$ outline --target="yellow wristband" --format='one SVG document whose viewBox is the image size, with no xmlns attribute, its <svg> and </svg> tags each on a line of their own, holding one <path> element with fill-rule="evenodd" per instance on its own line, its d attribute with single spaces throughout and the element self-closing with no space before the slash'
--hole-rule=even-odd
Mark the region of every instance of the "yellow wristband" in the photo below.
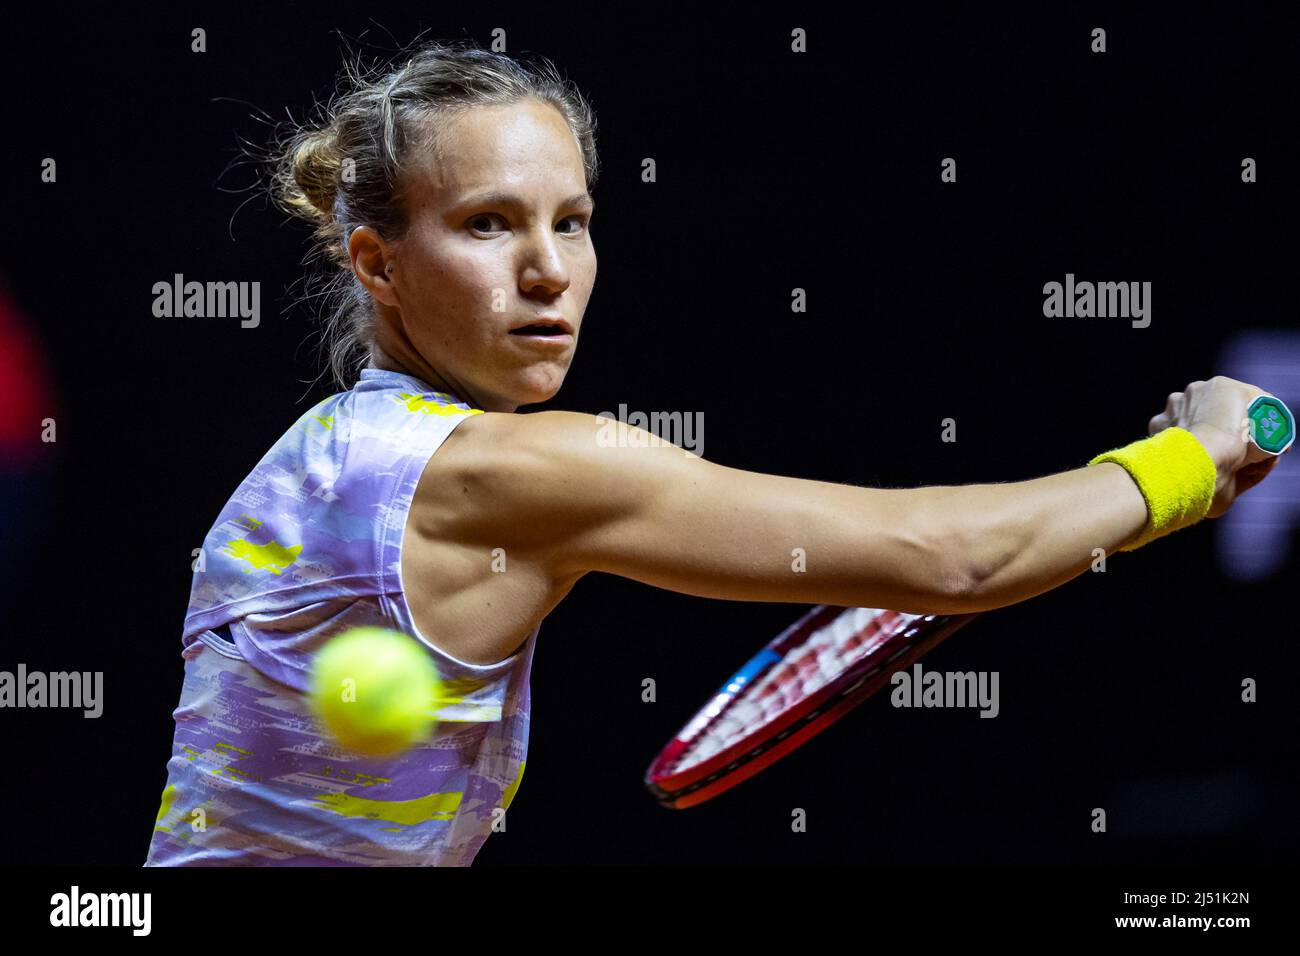
<svg viewBox="0 0 1300 956">
<path fill-rule="evenodd" d="M 1087 464 L 1114 462 L 1125 468 L 1138 486 L 1147 504 L 1149 518 L 1146 526 L 1139 536 L 1120 550 L 1132 551 L 1159 537 L 1200 521 L 1209 512 L 1215 492 L 1217 471 L 1214 461 L 1199 440 L 1191 432 L 1179 427 L 1169 427 L 1152 436 L 1097 456 Z"/>
</svg>

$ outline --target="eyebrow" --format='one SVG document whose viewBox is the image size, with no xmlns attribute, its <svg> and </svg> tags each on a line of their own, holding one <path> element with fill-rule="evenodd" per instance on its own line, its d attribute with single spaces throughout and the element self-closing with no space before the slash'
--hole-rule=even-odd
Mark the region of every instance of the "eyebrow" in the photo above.
<svg viewBox="0 0 1300 956">
<path fill-rule="evenodd" d="M 522 197 L 506 192 L 494 191 L 467 197 L 457 203 L 457 207 L 472 205 L 487 205 L 522 206 L 526 204 Z M 567 198 L 561 201 L 562 206 L 594 208 L 594 200 L 587 191 Z"/>
</svg>

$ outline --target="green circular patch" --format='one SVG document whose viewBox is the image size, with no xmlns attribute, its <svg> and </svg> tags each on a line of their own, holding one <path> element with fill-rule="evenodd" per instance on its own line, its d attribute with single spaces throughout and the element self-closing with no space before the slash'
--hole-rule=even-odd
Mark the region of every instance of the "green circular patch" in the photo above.
<svg viewBox="0 0 1300 956">
<path fill-rule="evenodd" d="M 1295 421 L 1291 412 L 1283 402 L 1271 396 L 1259 396 L 1250 405 L 1247 413 L 1252 425 L 1252 438 L 1261 449 L 1270 453 L 1279 454 L 1287 449 L 1295 439 Z"/>
</svg>

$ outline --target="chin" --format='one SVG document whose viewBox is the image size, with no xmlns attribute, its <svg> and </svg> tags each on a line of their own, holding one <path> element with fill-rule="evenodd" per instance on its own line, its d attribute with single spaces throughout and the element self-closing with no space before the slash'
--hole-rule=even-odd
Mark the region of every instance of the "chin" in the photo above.
<svg viewBox="0 0 1300 956">
<path fill-rule="evenodd" d="M 566 374 L 562 372 L 556 377 L 545 375 L 529 375 L 514 388 L 510 390 L 510 399 L 520 405 L 528 405 L 544 402 L 554 397 L 559 392 Z"/>
</svg>

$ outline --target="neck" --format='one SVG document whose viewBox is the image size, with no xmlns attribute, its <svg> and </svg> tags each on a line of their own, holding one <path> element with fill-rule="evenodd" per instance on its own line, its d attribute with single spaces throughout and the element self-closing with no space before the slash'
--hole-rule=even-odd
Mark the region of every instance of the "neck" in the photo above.
<svg viewBox="0 0 1300 956">
<path fill-rule="evenodd" d="M 472 407 L 486 411 L 513 412 L 517 410 L 517 404 L 503 403 L 478 394 L 475 390 L 458 381 L 452 376 L 440 373 L 406 342 L 395 345 L 389 343 L 387 348 L 378 341 L 371 344 L 369 367 L 397 372 L 418 378 L 435 390 L 449 393 Z"/>
</svg>

